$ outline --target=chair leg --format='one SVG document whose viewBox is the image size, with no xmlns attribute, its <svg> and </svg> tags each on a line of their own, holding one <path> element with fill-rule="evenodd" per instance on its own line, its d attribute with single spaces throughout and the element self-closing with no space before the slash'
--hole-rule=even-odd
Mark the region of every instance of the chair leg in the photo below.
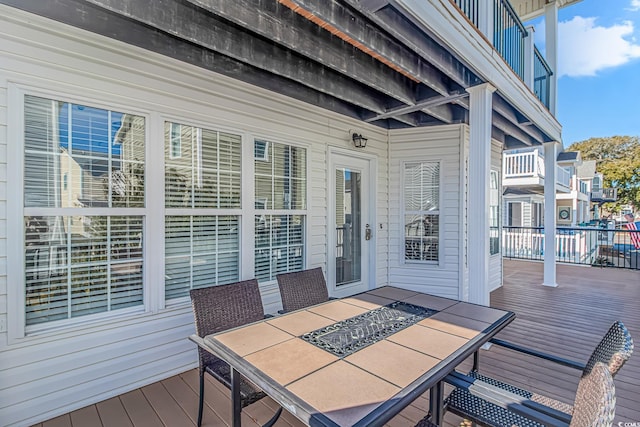
<svg viewBox="0 0 640 427">
<path fill-rule="evenodd" d="M 201 427 L 203 411 L 204 389 L 204 372 L 201 372 L 199 376 L 200 376 L 199 381 L 199 403 L 198 416 L 197 427 Z"/>
</svg>

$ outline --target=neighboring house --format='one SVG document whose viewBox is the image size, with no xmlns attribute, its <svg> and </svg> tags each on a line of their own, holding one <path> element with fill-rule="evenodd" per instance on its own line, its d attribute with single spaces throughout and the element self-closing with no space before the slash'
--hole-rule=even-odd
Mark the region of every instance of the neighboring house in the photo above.
<svg viewBox="0 0 640 427">
<path fill-rule="evenodd" d="M 509 227 L 544 227 L 545 186 L 544 147 L 537 148 L 509 150 L 503 153 L 503 225 Z M 595 168 L 595 161 L 583 161 L 579 152 L 560 152 L 557 156 L 555 195 L 556 206 L 555 219 L 558 226 L 572 227 L 589 222 L 591 218 L 590 196 L 592 181 L 596 175 Z"/>
<path fill-rule="evenodd" d="M 27 426 L 196 367 L 196 349 L 186 338 L 194 329 L 188 290 L 257 277 L 266 312 L 275 312 L 281 305 L 275 274 L 322 266 L 331 295 L 341 297 L 388 284 L 488 305 L 490 291 L 502 284 L 502 258 L 500 253 L 502 149 L 545 146 L 547 176 L 555 183 L 556 153 L 561 144 L 561 127 L 556 118 L 557 9 L 576 1 L 491 1 L 405 0 L 383 1 L 329 0 L 165 1 L 61 0 L 54 2 L 0 0 L 0 220 L 0 421 L 5 426 Z M 527 18 L 545 14 L 547 61 L 534 47 L 532 29 L 525 29 L 514 10 Z M 545 260 L 544 285 L 555 285 L 555 261 Z M 555 188 L 545 184 L 546 210 L 555 211 Z M 365 149 L 354 147 L 354 132 L 368 139 Z M 555 220 L 544 225 L 555 231 Z"/>
</svg>

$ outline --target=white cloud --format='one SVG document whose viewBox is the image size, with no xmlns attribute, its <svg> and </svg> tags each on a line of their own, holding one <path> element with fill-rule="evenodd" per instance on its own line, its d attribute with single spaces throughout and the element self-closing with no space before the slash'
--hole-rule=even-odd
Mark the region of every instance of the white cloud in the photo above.
<svg viewBox="0 0 640 427">
<path fill-rule="evenodd" d="M 633 11 L 637 11 L 640 10 L 640 0 L 631 0 L 629 10 Z"/>
<path fill-rule="evenodd" d="M 565 75 L 572 77 L 596 75 L 599 71 L 609 68 L 620 66 L 636 58 L 640 58 L 640 45 L 635 43 L 633 36 L 634 27 L 632 22 L 627 21 L 607 27 L 595 25 L 596 18 L 586 18 L 577 16 L 569 21 L 559 22 L 558 33 L 558 77 Z M 632 0 L 635 2 L 640 3 L 640 0 Z"/>
</svg>

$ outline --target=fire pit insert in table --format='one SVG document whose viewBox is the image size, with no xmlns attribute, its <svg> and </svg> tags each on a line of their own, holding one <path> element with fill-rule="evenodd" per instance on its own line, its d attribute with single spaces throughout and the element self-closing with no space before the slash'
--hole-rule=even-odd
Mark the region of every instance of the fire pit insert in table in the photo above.
<svg viewBox="0 0 640 427">
<path fill-rule="evenodd" d="M 302 339 L 339 357 L 343 358 L 363 348 L 382 340 L 391 335 L 437 313 L 439 311 L 403 302 L 397 301 L 387 305 L 302 335 Z"/>
</svg>

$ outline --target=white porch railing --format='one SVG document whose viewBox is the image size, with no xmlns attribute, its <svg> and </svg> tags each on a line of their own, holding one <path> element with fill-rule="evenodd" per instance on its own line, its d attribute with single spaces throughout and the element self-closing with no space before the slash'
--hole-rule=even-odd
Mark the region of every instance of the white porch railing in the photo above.
<svg viewBox="0 0 640 427">
<path fill-rule="evenodd" d="M 556 260 L 562 262 L 568 262 L 582 264 L 590 264 L 594 261 L 596 254 L 597 240 L 589 237 L 588 232 L 572 229 L 558 229 L 555 238 L 555 252 Z M 503 256 L 511 258 L 542 259 L 544 254 L 544 228 L 536 228 L 508 227 L 503 229 Z"/>
<path fill-rule="evenodd" d="M 522 153 L 505 153 L 503 156 L 503 173 L 504 178 L 535 177 L 544 177 L 544 159 L 537 149 L 533 151 Z"/>
<path fill-rule="evenodd" d="M 640 269 L 640 250 L 635 249 L 631 235 L 638 232 L 625 229 L 606 229 L 589 227 L 566 228 L 562 227 L 556 230 L 555 239 L 555 258 L 558 262 L 623 268 Z M 502 228 L 502 255 L 507 258 L 538 260 L 544 260 L 544 229 L 540 227 L 506 227 Z"/>
</svg>

